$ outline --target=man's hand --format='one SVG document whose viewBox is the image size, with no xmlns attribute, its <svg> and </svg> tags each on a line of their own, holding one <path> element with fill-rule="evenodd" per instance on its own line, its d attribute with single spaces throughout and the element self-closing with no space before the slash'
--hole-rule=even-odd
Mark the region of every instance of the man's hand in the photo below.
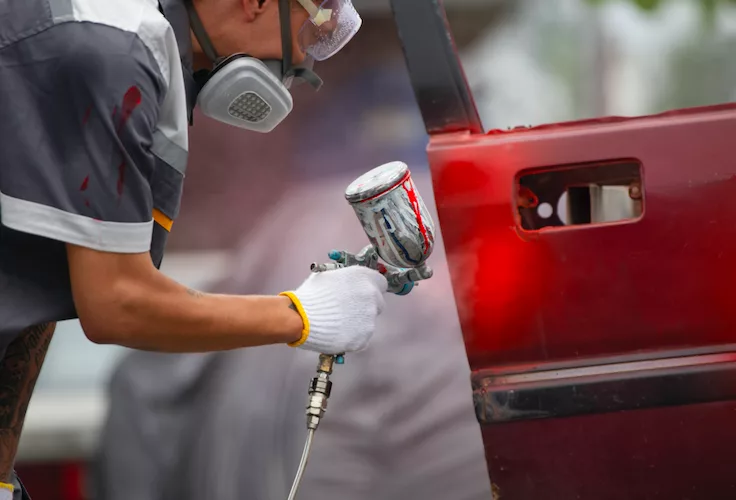
<svg viewBox="0 0 736 500">
<path fill-rule="evenodd" d="M 290 345 L 326 354 L 336 354 L 363 350 L 370 341 L 375 330 L 376 320 L 385 307 L 384 295 L 388 288 L 388 282 L 379 272 L 362 266 L 353 266 L 312 274 L 295 292 L 285 292 L 292 300 L 296 308 L 304 319 L 305 328 L 299 341 Z"/>
</svg>

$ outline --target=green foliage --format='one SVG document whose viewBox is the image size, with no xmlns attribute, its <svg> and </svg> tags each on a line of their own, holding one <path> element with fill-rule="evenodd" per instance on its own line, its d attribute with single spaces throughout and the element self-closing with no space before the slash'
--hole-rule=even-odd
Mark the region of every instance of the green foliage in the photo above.
<svg viewBox="0 0 736 500">
<path fill-rule="evenodd" d="M 715 21 L 716 13 L 719 6 L 726 5 L 736 6 L 736 0 L 689 0 L 699 3 L 702 10 L 704 25 L 707 28 L 712 26 Z M 642 10 L 650 13 L 654 12 L 668 0 L 627 0 L 636 5 Z M 586 3 L 597 6 L 605 3 L 609 0 L 585 0 Z"/>
<path fill-rule="evenodd" d="M 690 0 L 700 3 L 705 15 L 711 15 L 715 10 L 719 4 L 729 4 L 736 5 L 736 0 Z M 666 0 L 629 0 L 643 10 L 652 12 L 665 3 Z M 599 5 L 604 3 L 609 0 L 586 0 L 587 3 L 594 5 Z"/>
<path fill-rule="evenodd" d="M 642 9 L 648 11 L 654 10 L 662 4 L 664 0 L 628 0 L 635 4 Z M 608 0 L 586 0 L 589 4 L 596 5 L 600 5 L 606 2 Z"/>
</svg>

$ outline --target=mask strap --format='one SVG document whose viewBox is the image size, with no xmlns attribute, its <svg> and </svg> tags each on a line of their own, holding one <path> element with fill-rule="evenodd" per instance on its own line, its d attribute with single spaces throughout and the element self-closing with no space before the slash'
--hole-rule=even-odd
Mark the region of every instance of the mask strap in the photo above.
<svg viewBox="0 0 736 500">
<path fill-rule="evenodd" d="M 290 10 L 290 0 L 279 0 L 279 13 L 282 47 L 282 70 L 284 75 L 290 75 L 292 71 L 293 47 Z"/>
<path fill-rule="evenodd" d="M 290 0 L 279 0 L 279 14 L 282 44 L 282 71 L 285 78 L 298 78 L 310 84 L 315 90 L 319 90 L 323 83 L 322 79 L 313 71 L 307 68 L 293 67 L 293 42 L 291 25 L 290 6 Z"/>
<path fill-rule="evenodd" d="M 213 64 L 217 64 L 219 58 L 212 42 L 211 41 L 191 0 L 187 0 L 185 3 L 189 17 L 191 29 L 200 45 L 206 56 Z"/>
<path fill-rule="evenodd" d="M 293 68 L 292 71 L 294 78 L 300 79 L 312 86 L 315 90 L 319 90 L 323 84 L 323 80 L 313 71 L 307 68 Z"/>
</svg>

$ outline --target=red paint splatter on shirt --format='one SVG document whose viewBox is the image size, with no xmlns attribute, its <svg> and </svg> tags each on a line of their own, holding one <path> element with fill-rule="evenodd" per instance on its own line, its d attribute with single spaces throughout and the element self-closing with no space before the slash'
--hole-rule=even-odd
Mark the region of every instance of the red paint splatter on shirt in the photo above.
<svg viewBox="0 0 736 500">
<path fill-rule="evenodd" d="M 88 187 L 89 179 L 89 175 L 85 177 L 79 189 L 81 190 L 79 191 L 85 191 Z"/>
<path fill-rule="evenodd" d="M 92 105 L 90 105 L 86 110 L 83 119 L 83 123 L 82 121 L 83 126 L 86 126 L 88 122 L 91 115 L 92 109 Z"/>
<path fill-rule="evenodd" d="M 117 189 L 118 195 L 122 196 L 123 192 L 126 163 L 124 159 L 118 166 L 118 174 Z"/>
<path fill-rule="evenodd" d="M 121 117 L 118 129 L 118 132 L 124 127 L 134 110 L 140 105 L 142 98 L 140 90 L 135 86 L 131 86 L 126 92 L 123 98 L 123 101 L 121 109 Z"/>
<path fill-rule="evenodd" d="M 135 86 L 131 86 L 126 92 L 123 98 L 120 120 L 117 129 L 118 136 L 135 109 L 141 104 L 142 98 L 140 90 Z M 124 180 L 126 165 L 125 159 L 118 165 L 118 178 L 117 187 L 118 195 L 122 197 L 124 185 Z M 117 106 L 113 112 L 113 119 L 117 111 Z"/>
</svg>

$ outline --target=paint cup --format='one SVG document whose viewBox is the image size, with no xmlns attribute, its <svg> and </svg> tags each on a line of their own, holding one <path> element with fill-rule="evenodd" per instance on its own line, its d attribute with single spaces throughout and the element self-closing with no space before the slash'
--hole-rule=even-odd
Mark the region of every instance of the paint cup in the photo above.
<svg viewBox="0 0 736 500">
<path fill-rule="evenodd" d="M 408 166 L 402 162 L 392 162 L 377 167 L 363 175 L 350 184 L 345 193 L 346 198 L 353 208 L 367 236 L 381 258 L 387 263 L 400 268 L 415 268 L 421 266 L 431 255 L 435 239 L 435 225 L 423 201 L 412 180 Z"/>
</svg>

